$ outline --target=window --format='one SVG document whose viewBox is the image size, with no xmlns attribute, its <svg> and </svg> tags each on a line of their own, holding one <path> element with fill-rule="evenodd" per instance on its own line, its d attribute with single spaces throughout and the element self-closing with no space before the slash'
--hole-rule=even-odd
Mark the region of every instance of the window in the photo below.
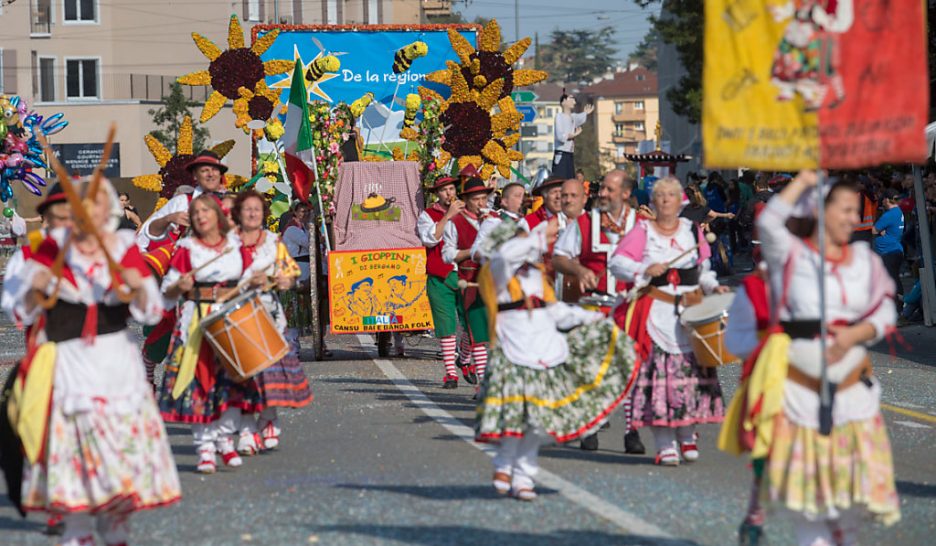
<svg viewBox="0 0 936 546">
<path fill-rule="evenodd" d="M 63 0 L 64 23 L 97 23 L 97 0 Z"/>
<path fill-rule="evenodd" d="M 260 0 L 245 0 L 246 10 L 246 15 L 245 19 L 249 21 L 261 21 L 260 8 Z"/>
<path fill-rule="evenodd" d="M 634 124 L 634 129 L 638 131 L 644 131 L 645 129 L 644 123 L 641 121 L 639 121 Z"/>
<path fill-rule="evenodd" d="M 31 35 L 37 35 L 43 36 L 51 34 L 51 0 L 31 0 L 30 5 L 30 27 Z"/>
<path fill-rule="evenodd" d="M 379 0 L 367 0 L 366 4 L 367 14 L 366 22 L 369 24 L 380 24 L 379 15 Z"/>
<path fill-rule="evenodd" d="M 625 153 L 625 146 L 620 144 L 616 146 L 617 156 L 623 156 Z"/>
<path fill-rule="evenodd" d="M 99 61 L 96 59 L 66 59 L 66 97 L 70 100 L 79 99 L 96 99 L 100 98 L 99 91 L 99 80 L 98 67 Z"/>
<path fill-rule="evenodd" d="M 327 0 L 325 4 L 326 14 L 326 24 L 339 24 L 338 9 L 339 0 Z"/>
<path fill-rule="evenodd" d="M 42 102 L 51 102 L 56 100 L 55 85 L 55 74 L 54 76 L 55 61 L 55 57 L 39 57 L 38 60 L 39 75 L 38 79 L 39 87 L 39 97 Z"/>
<path fill-rule="evenodd" d="M 614 106 L 615 106 L 615 115 L 619 115 L 622 114 L 624 108 L 624 104 L 620 102 L 616 102 Z"/>
<path fill-rule="evenodd" d="M 615 136 L 619 136 L 624 132 L 625 128 L 624 124 L 622 123 L 616 123 L 615 126 Z"/>
<path fill-rule="evenodd" d="M 643 110 L 644 108 L 644 102 L 642 101 L 638 101 L 634 102 L 634 109 L 637 110 Z"/>
<path fill-rule="evenodd" d="M 636 80 L 639 81 L 644 81 L 645 79 L 645 75 L 643 74 L 637 74 L 636 76 Z"/>
</svg>

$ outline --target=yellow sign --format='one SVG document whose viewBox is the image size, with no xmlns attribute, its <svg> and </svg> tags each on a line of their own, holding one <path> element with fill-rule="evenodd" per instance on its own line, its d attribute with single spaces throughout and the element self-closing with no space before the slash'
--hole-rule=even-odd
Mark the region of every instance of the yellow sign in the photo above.
<svg viewBox="0 0 936 546">
<path fill-rule="evenodd" d="M 333 251 L 329 253 L 328 283 L 329 287 L 331 332 L 336 334 L 420 330 L 433 329 L 433 324 L 426 289 L 426 257 L 425 248 L 414 248 L 348 251 Z"/>
</svg>

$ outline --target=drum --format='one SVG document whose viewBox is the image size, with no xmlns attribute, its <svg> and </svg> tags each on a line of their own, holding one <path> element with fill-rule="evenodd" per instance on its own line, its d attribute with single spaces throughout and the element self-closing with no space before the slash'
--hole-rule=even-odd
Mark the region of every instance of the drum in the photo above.
<svg viewBox="0 0 936 546">
<path fill-rule="evenodd" d="M 224 304 L 222 308 L 206 316 L 200 324 L 205 339 L 210 343 L 223 366 L 236 381 L 242 382 L 254 376 L 283 358 L 288 353 L 288 346 L 270 314 L 265 308 L 258 294 L 254 292 L 247 292 Z"/>
<path fill-rule="evenodd" d="M 724 341 L 724 332 L 727 322 L 728 315 L 727 310 L 730 306 L 734 298 L 734 293 L 710 295 L 704 298 L 701 303 L 686 308 L 679 319 L 687 331 L 693 351 L 701 367 L 712 367 L 737 363 L 741 360 L 727 351 Z"/>
<path fill-rule="evenodd" d="M 578 305 L 587 310 L 602 312 L 606 317 L 609 316 L 616 302 L 617 297 L 606 294 L 591 294 L 578 299 Z"/>
</svg>

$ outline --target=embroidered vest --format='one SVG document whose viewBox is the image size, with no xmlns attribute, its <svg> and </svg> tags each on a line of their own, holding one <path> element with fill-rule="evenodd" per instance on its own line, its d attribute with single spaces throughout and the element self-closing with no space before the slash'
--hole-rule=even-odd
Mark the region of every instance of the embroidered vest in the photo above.
<svg viewBox="0 0 936 546">
<path fill-rule="evenodd" d="M 579 216 L 577 220 L 581 236 L 582 245 L 579 257 L 579 261 L 582 266 L 594 272 L 598 279 L 597 291 L 616 294 L 629 290 L 629 284 L 617 279 L 612 290 L 608 290 L 607 267 L 608 255 L 604 252 L 595 252 L 592 247 L 592 230 L 591 214 L 586 213 Z M 611 245 L 604 231 L 598 228 L 601 245 Z"/>
<path fill-rule="evenodd" d="M 442 256 L 443 243 L 441 242 L 435 246 L 430 248 L 426 248 L 427 264 L 427 273 L 437 277 L 444 278 L 454 269 L 453 265 L 444 263 Z M 434 222 L 438 223 L 443 218 L 444 213 L 433 207 L 424 210 Z"/>
<path fill-rule="evenodd" d="M 534 228 L 540 223 L 548 219 L 546 210 L 545 206 L 538 208 L 535 212 L 531 213 L 524 217 L 530 230 Z"/>
</svg>

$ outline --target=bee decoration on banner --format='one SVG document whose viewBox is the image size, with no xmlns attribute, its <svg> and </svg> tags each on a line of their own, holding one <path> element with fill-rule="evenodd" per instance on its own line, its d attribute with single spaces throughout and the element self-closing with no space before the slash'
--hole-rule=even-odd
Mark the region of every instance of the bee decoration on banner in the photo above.
<svg viewBox="0 0 936 546">
<path fill-rule="evenodd" d="M 368 92 L 351 103 L 350 108 L 352 115 L 355 119 L 359 118 L 370 104 L 374 101 L 374 95 L 372 92 Z"/>
<path fill-rule="evenodd" d="M 413 61 L 418 58 L 426 56 L 428 52 L 428 46 L 425 42 L 419 41 L 415 41 L 397 50 L 394 56 L 394 61 L 392 69 L 395 74 L 399 74 L 407 71 L 411 66 Z"/>
<path fill-rule="evenodd" d="M 414 127 L 416 120 L 416 116 L 421 105 L 421 100 L 419 94 L 408 94 L 406 97 L 404 107 L 404 119 L 403 123 L 404 127 Z"/>
<path fill-rule="evenodd" d="M 311 40 L 320 49 L 320 55 L 313 60 L 305 75 L 305 77 L 308 83 L 314 83 L 321 79 L 327 73 L 334 73 L 340 70 L 341 64 L 338 57 L 346 54 L 346 52 L 334 52 L 325 49 L 322 43 L 316 38 L 312 36 Z"/>
</svg>

